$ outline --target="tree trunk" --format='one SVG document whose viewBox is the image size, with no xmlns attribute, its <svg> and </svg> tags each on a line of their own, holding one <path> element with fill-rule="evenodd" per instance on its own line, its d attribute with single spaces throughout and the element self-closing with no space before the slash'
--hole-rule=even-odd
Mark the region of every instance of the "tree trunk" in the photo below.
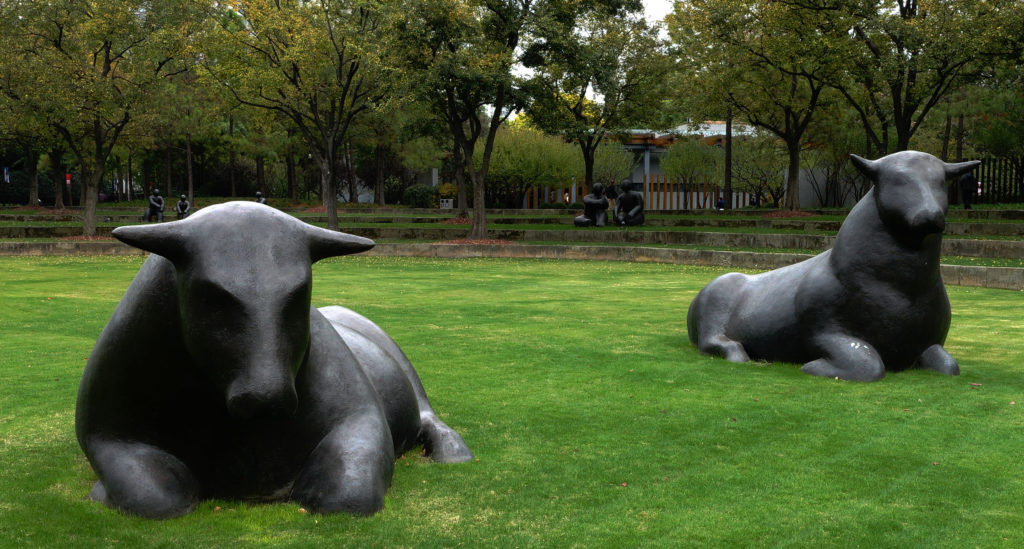
<svg viewBox="0 0 1024 549">
<path fill-rule="evenodd" d="M 798 140 L 795 142 L 787 142 L 788 158 L 787 186 L 785 194 L 785 210 L 796 211 L 800 209 L 800 191 L 799 187 L 800 171 L 800 144 Z"/>
<path fill-rule="evenodd" d="M 346 177 L 348 186 L 349 202 L 353 204 L 358 204 L 358 188 L 356 172 L 351 147 L 351 143 L 346 143 L 344 147 L 344 152 L 346 173 Z"/>
<path fill-rule="evenodd" d="M 731 110 L 727 113 L 726 122 L 726 126 L 724 158 L 724 189 L 726 209 L 733 209 L 732 176 L 732 115 Z"/>
<path fill-rule="evenodd" d="M 584 186 L 587 190 L 592 189 L 594 181 L 593 182 L 594 172 L 594 165 L 597 147 L 588 141 L 579 140 L 584 160 L 584 166 L 585 170 L 584 177 Z"/>
<path fill-rule="evenodd" d="M 128 172 L 126 180 L 127 180 L 127 200 L 131 201 L 132 197 L 134 184 L 133 165 L 133 157 L 131 153 L 129 153 L 128 160 Z"/>
<path fill-rule="evenodd" d="M 948 160 L 948 147 L 951 134 L 951 115 L 946 113 L 945 120 L 940 158 L 946 163 Z"/>
<path fill-rule="evenodd" d="M 333 158 L 320 159 L 321 179 L 321 187 L 323 198 L 323 203 L 326 208 L 328 220 L 328 229 L 338 231 L 337 203 L 335 198 L 336 192 L 336 184 L 332 175 Z"/>
<path fill-rule="evenodd" d="M 84 200 L 83 201 L 83 236 L 96 236 L 97 220 L 96 211 L 98 199 L 99 187 L 101 183 L 103 175 L 103 170 L 87 168 L 83 162 L 81 177 L 81 185 L 83 189 Z"/>
<path fill-rule="evenodd" d="M 165 149 L 165 192 L 164 190 L 165 197 L 170 197 L 172 194 L 172 165 L 171 167 L 172 160 L 171 149 L 169 145 Z"/>
<path fill-rule="evenodd" d="M 465 177 L 465 172 L 462 159 L 462 145 L 456 142 L 453 149 L 453 156 L 454 176 L 457 189 L 457 205 L 458 209 L 457 218 L 466 218 L 469 216 L 468 207 L 468 201 Z"/>
<path fill-rule="evenodd" d="M 257 155 L 255 159 L 257 189 L 262 193 L 264 197 L 270 197 L 266 187 L 265 164 L 265 158 L 261 155 Z"/>
<path fill-rule="evenodd" d="M 31 146 L 26 146 L 24 149 L 29 191 L 28 206 L 38 206 L 38 163 L 40 155 L 36 148 Z"/>
<path fill-rule="evenodd" d="M 472 222 L 472 226 L 469 238 L 477 240 L 487 239 L 486 210 L 486 195 L 485 193 L 486 189 L 482 174 L 476 173 L 473 177 L 473 205 L 474 203 Z"/>
<path fill-rule="evenodd" d="M 285 153 L 286 175 L 288 190 L 288 195 L 292 203 L 298 203 L 298 191 L 296 173 L 296 164 L 294 154 L 294 148 L 290 143 Z"/>
<path fill-rule="evenodd" d="M 191 137 L 189 132 L 186 132 L 186 155 L 187 177 L 187 198 L 190 204 L 194 202 L 193 193 L 194 184 L 193 175 L 193 162 L 191 142 Z"/>
<path fill-rule="evenodd" d="M 65 180 L 62 159 L 63 151 L 54 148 L 50 153 L 51 161 L 51 166 L 54 189 L 54 209 L 65 209 L 63 197 Z"/>
<path fill-rule="evenodd" d="M 956 162 L 963 162 L 963 151 L 965 131 L 964 130 L 964 117 L 962 114 L 958 116 L 956 138 Z"/>
<path fill-rule="evenodd" d="M 231 197 L 237 197 L 236 176 L 236 154 L 233 140 L 234 128 L 234 121 L 232 117 L 229 117 L 229 171 L 230 193 Z"/>
<path fill-rule="evenodd" d="M 384 185 L 384 155 L 385 149 L 382 144 L 377 144 L 375 151 L 375 203 L 380 206 L 385 206 Z"/>
</svg>

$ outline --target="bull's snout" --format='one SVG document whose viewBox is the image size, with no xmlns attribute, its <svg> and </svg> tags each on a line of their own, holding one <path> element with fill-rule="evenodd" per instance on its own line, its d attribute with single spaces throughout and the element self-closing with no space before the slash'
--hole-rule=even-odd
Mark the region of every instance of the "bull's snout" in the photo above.
<svg viewBox="0 0 1024 549">
<path fill-rule="evenodd" d="M 944 231 L 945 225 L 945 214 L 941 209 L 935 208 L 917 210 L 910 218 L 909 225 L 912 229 L 919 233 L 940 233 Z"/>
<path fill-rule="evenodd" d="M 297 396 L 293 381 L 287 369 L 282 372 L 278 371 L 262 372 L 258 370 L 246 373 L 233 381 L 228 387 L 226 405 L 231 416 L 237 419 L 251 419 L 257 417 L 268 417 L 275 418 L 294 416 L 297 406 Z"/>
</svg>

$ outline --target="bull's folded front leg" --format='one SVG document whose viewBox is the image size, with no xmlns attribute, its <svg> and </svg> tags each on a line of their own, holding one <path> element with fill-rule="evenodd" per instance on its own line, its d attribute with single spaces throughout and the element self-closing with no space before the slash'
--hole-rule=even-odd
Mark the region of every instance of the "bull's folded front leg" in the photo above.
<svg viewBox="0 0 1024 549">
<path fill-rule="evenodd" d="M 811 375 L 836 378 L 853 381 L 875 381 L 884 377 L 885 373 L 884 363 L 875 349 L 869 344 L 857 338 L 843 334 L 830 333 L 817 335 L 813 339 L 813 347 L 825 356 L 805 364 L 800 370 Z"/>
<path fill-rule="evenodd" d="M 291 497 L 312 511 L 322 513 L 344 512 L 369 516 L 383 508 L 386 491 L 391 481 L 395 459 L 392 437 L 381 410 L 369 410 L 348 418 L 334 427 L 316 447 L 293 485 Z"/>
<path fill-rule="evenodd" d="M 956 360 L 938 343 L 927 348 L 918 359 L 915 365 L 918 368 L 931 370 L 948 375 L 959 375 L 960 369 Z"/>
<path fill-rule="evenodd" d="M 110 507 L 147 518 L 169 518 L 187 514 L 195 508 L 199 500 L 200 488 L 193 474 L 184 463 L 170 453 L 152 445 L 136 442 L 92 440 L 90 444 L 93 465 L 101 479 L 91 491 L 90 497 Z"/>
</svg>

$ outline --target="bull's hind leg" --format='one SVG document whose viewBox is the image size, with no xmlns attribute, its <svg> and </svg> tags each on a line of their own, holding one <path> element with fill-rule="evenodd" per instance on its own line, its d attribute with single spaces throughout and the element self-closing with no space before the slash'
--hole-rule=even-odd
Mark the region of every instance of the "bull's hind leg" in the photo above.
<svg viewBox="0 0 1024 549">
<path fill-rule="evenodd" d="M 884 364 L 876 350 L 869 344 L 859 339 L 843 334 L 822 334 L 814 337 L 813 344 L 816 349 L 826 356 L 804 364 L 800 371 L 813 375 L 855 381 L 875 381 L 884 377 L 885 371 Z"/>
<path fill-rule="evenodd" d="M 174 456 L 152 445 L 132 442 L 91 441 L 88 447 L 92 462 L 100 478 L 90 493 L 90 498 L 130 514 L 159 519 L 180 516 L 190 512 L 198 505 L 200 491 L 197 481 L 187 466 Z"/>
<path fill-rule="evenodd" d="M 914 366 L 918 368 L 931 370 L 948 375 L 959 375 L 960 369 L 956 360 L 940 345 L 936 344 L 927 348 L 918 359 Z"/>
<path fill-rule="evenodd" d="M 742 363 L 751 360 L 741 343 L 726 336 L 725 331 L 734 309 L 747 281 L 747 276 L 739 273 L 729 273 L 714 280 L 698 293 L 688 310 L 687 319 L 688 332 L 691 343 L 695 345 L 701 353 L 721 356 L 732 362 Z"/>
</svg>

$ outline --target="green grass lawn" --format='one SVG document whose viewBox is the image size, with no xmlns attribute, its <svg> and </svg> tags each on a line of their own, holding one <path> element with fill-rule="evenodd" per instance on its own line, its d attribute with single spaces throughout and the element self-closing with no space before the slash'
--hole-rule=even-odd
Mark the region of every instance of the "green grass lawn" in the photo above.
<svg viewBox="0 0 1024 549">
<path fill-rule="evenodd" d="M 77 385 L 89 350 L 142 261 L 141 257 L 0 258 L 0 464 L 0 547 L 221 547 L 232 546 L 353 547 L 766 547 L 1020 547 L 1024 540 L 1024 293 L 950 286 L 954 318 L 946 348 L 959 359 L 963 374 L 953 378 L 927 372 L 896 373 L 870 385 L 810 377 L 788 364 L 736 364 L 699 355 L 687 341 L 684 319 L 691 298 L 721 269 L 653 264 L 527 260 L 460 260 L 352 257 L 323 261 L 314 267 L 314 305 L 344 304 L 375 320 L 396 339 L 416 366 L 437 412 L 469 443 L 478 460 L 462 465 L 435 465 L 413 452 L 399 459 L 384 511 L 368 518 L 303 514 L 298 505 L 211 501 L 179 520 L 151 521 L 125 516 L 85 499 L 95 477 L 75 441 L 73 420 Z"/>
</svg>

